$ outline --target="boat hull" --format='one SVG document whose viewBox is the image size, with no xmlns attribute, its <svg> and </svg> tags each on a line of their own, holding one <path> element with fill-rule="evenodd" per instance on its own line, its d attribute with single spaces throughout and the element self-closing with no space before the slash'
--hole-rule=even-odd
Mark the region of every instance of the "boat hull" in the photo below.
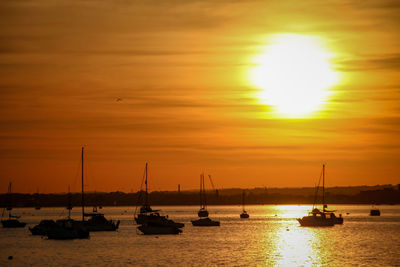
<svg viewBox="0 0 400 267">
<path fill-rule="evenodd" d="M 87 230 L 91 232 L 94 231 L 116 231 L 119 227 L 120 222 L 119 219 L 116 223 L 111 220 L 107 220 L 104 216 L 104 215 L 99 213 L 96 213 L 92 214 L 85 214 L 85 216 L 89 216 L 92 218 L 88 219 L 90 220 L 84 221 L 84 226 Z"/>
<path fill-rule="evenodd" d="M 335 222 L 333 223 L 338 224 L 343 224 L 343 218 L 341 217 L 336 217 L 335 220 Z"/>
<path fill-rule="evenodd" d="M 333 219 L 328 219 L 316 218 L 313 216 L 305 216 L 305 217 L 297 219 L 301 226 L 312 227 L 325 227 L 334 226 L 335 222 Z"/>
<path fill-rule="evenodd" d="M 141 225 L 137 228 L 145 235 L 163 235 L 174 234 L 178 234 L 182 232 L 179 228 L 171 226 L 165 226 L 147 225 Z"/>
<path fill-rule="evenodd" d="M 380 216 L 380 210 L 376 209 L 372 209 L 371 211 L 370 209 L 370 216 Z"/>
<path fill-rule="evenodd" d="M 44 236 L 47 235 L 47 231 L 51 228 L 57 227 L 57 223 L 52 220 L 42 220 L 40 223 L 32 228 L 29 228 L 29 229 L 33 236 L 34 235 L 40 235 Z"/>
<path fill-rule="evenodd" d="M 197 220 L 193 220 L 191 221 L 193 226 L 220 226 L 220 222 L 218 221 L 214 221 L 208 218 L 201 218 Z"/>
<path fill-rule="evenodd" d="M 82 222 L 83 221 L 76 221 L 69 219 L 67 220 L 58 220 L 56 223 L 56 227 L 51 228 L 47 229 L 47 234 L 48 239 L 62 240 L 75 239 L 82 239 L 89 238 L 89 232 L 84 226 Z"/>
<path fill-rule="evenodd" d="M 3 220 L 1 221 L 3 228 L 22 228 L 26 226 L 26 223 L 24 222 L 19 222 L 18 220 L 12 219 L 8 219 L 10 220 Z"/>
<path fill-rule="evenodd" d="M 241 215 L 240 213 L 240 218 L 245 219 L 249 218 L 249 214 L 245 212 L 244 211 Z"/>
<path fill-rule="evenodd" d="M 87 231 L 81 231 L 73 229 L 70 229 L 60 228 L 58 229 L 52 229 L 48 231 L 47 230 L 47 235 L 48 239 L 60 240 L 79 239 L 84 239 L 89 238 L 89 232 Z"/>
<path fill-rule="evenodd" d="M 161 216 L 157 214 L 153 213 L 151 214 L 140 214 L 136 217 L 135 218 L 135 222 L 140 225 L 144 225 L 149 224 L 156 226 L 164 226 L 180 228 L 184 227 L 184 223 L 178 223 L 166 218 L 165 216 Z"/>
</svg>

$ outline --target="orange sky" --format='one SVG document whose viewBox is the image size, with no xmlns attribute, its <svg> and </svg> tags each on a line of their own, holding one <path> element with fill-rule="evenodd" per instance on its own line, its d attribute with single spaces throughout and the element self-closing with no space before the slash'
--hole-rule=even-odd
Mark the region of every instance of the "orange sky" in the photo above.
<svg viewBox="0 0 400 267">
<path fill-rule="evenodd" d="M 110 191 L 120 190 L 127 192 L 139 189 L 145 163 L 149 162 L 151 190 L 176 190 L 178 182 L 183 189 L 197 189 L 200 171 L 212 174 L 215 185 L 220 188 L 237 187 L 288 187 L 313 186 L 318 179 L 322 163 L 327 163 L 327 186 L 346 185 L 400 183 L 398 166 L 400 161 L 400 34 L 400 3 L 396 1 L 182 1 L 21 1 L 5 0 L 0 2 L 0 192 L 6 192 L 9 180 L 13 181 L 14 192 L 65 192 L 70 184 L 75 192 L 79 190 L 79 162 L 81 145 L 86 147 L 87 190 Z M 253 66 L 252 61 L 268 43 L 268 36 L 283 33 L 318 36 L 335 56 L 332 63 L 342 80 L 330 89 L 332 96 L 323 108 L 309 118 L 288 119 L 274 116 L 269 106 L 254 96 L 260 89 L 249 83 L 248 72 Z"/>
</svg>

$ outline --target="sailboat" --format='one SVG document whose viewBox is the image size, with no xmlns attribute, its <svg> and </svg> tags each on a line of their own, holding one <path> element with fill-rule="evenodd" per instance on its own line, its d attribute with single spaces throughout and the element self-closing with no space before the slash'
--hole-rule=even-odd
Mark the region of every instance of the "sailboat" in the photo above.
<svg viewBox="0 0 400 267">
<path fill-rule="evenodd" d="M 39 193 L 39 189 L 37 189 L 37 193 L 35 195 L 35 203 L 36 201 L 35 205 L 35 209 L 37 210 L 40 210 L 41 209 L 39 195 L 40 197 Z"/>
<path fill-rule="evenodd" d="M 26 224 L 27 223 L 18 221 L 19 216 L 13 216 L 11 212 L 12 208 L 11 194 L 12 190 L 12 184 L 10 181 L 8 189 L 8 203 L 9 201 L 7 208 L 5 209 L 3 209 L 1 222 L 4 229 L 5 228 L 21 228 L 25 227 Z M 8 211 L 8 219 L 3 220 L 3 216 L 6 209 Z"/>
<path fill-rule="evenodd" d="M 85 213 L 84 190 L 84 147 L 82 147 L 81 159 L 82 163 L 82 216 L 82 220 L 87 230 L 91 232 L 92 231 L 115 231 L 119 228 L 120 221 L 115 222 L 112 220 L 107 220 L 102 213 L 98 213 L 96 208 L 92 213 Z M 89 217 L 90 218 L 86 221 L 85 222 L 85 217 Z"/>
<path fill-rule="evenodd" d="M 325 166 L 323 163 L 322 176 L 323 183 L 322 188 L 322 207 L 323 207 L 322 211 L 314 207 L 316 203 L 319 185 L 319 183 L 317 187 L 312 211 L 310 212 L 308 216 L 304 216 L 303 218 L 297 218 L 301 226 L 319 227 L 324 226 L 333 226 L 336 224 L 343 224 L 343 219 L 341 215 L 337 218 L 333 211 L 328 211 L 325 202 L 325 190 L 324 186 L 325 178 Z"/>
<path fill-rule="evenodd" d="M 69 194 L 69 202 L 67 208 L 69 211 L 69 215 L 67 219 L 56 220 L 56 227 L 51 227 L 47 229 L 46 234 L 49 240 L 50 239 L 62 240 L 69 239 L 78 239 L 89 238 L 89 231 L 85 224 L 84 215 L 84 190 L 83 186 L 84 176 L 84 148 L 82 147 L 81 155 L 82 161 L 81 171 L 82 173 L 82 193 L 81 197 L 82 197 L 81 203 L 82 207 L 82 221 L 77 221 L 70 218 L 70 211 L 72 208 L 70 201 L 70 191 Z"/>
<path fill-rule="evenodd" d="M 209 214 L 207 210 L 206 199 L 205 182 L 204 175 L 203 172 L 200 176 L 200 208 L 198 212 L 198 215 L 199 219 L 191 221 L 193 226 L 220 226 L 220 222 L 211 220 L 208 216 Z"/>
<path fill-rule="evenodd" d="M 139 213 L 136 217 L 136 211 L 135 209 L 134 221 L 139 225 L 138 228 L 142 233 L 146 235 L 157 234 L 178 234 L 182 232 L 180 228 L 184 227 L 184 224 L 175 222 L 167 217 L 159 214 L 159 210 L 153 210 L 149 204 L 148 187 L 148 165 L 146 162 L 145 169 L 145 174 L 144 178 L 145 188 L 145 195 L 144 202 L 140 209 Z"/>
<path fill-rule="evenodd" d="M 245 218 L 249 218 L 249 214 L 246 212 L 245 207 L 245 192 L 243 189 L 242 198 L 242 213 L 240 214 L 240 218 L 245 219 Z"/>
</svg>

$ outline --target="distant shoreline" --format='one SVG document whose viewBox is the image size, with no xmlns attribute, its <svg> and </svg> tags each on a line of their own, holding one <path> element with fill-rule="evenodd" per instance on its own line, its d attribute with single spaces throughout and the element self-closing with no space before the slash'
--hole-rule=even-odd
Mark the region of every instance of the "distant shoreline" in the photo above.
<svg viewBox="0 0 400 267">
<path fill-rule="evenodd" d="M 325 193 L 325 202 L 329 204 L 373 204 L 377 205 L 382 204 L 400 204 L 400 186 L 386 185 L 381 186 L 367 187 L 338 187 L 326 188 Z M 315 188 L 256 188 L 244 190 L 246 197 L 246 205 L 260 205 L 264 204 L 271 205 L 277 204 L 296 205 L 306 205 L 314 203 L 315 193 Z M 0 194 L 0 207 L 5 207 L 9 206 L 16 207 L 65 207 L 68 200 L 68 194 L 64 193 L 52 194 L 26 194 L 15 193 L 11 194 Z M 127 193 L 117 191 L 108 193 L 92 192 L 85 193 L 85 206 L 136 206 L 142 203 L 143 192 Z M 191 205 L 195 206 L 199 204 L 199 193 L 195 191 L 154 191 L 149 194 L 150 204 L 156 206 L 164 206 L 168 205 L 181 206 L 187 206 Z M 220 189 L 220 190 L 207 190 L 207 205 L 241 205 L 243 189 Z M 72 206 L 81 206 L 81 197 L 80 193 L 71 193 Z M 321 199 L 317 200 L 320 204 Z"/>
</svg>

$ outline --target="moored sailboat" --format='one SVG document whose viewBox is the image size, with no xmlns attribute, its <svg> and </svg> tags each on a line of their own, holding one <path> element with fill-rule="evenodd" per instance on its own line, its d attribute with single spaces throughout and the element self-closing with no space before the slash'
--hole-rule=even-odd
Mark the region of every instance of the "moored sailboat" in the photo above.
<svg viewBox="0 0 400 267">
<path fill-rule="evenodd" d="M 88 231 L 115 231 L 119 228 L 120 221 L 115 222 L 112 220 L 107 220 L 102 213 L 98 213 L 97 210 L 93 210 L 95 211 L 91 213 L 85 213 L 84 184 L 84 147 L 82 147 L 81 157 L 82 165 L 82 217 L 82 221 L 85 227 Z M 85 217 L 89 217 L 90 218 L 86 221 L 85 222 Z"/>
<path fill-rule="evenodd" d="M 245 192 L 243 189 L 242 198 L 242 213 L 240 214 L 240 218 L 244 219 L 249 218 L 249 214 L 246 212 L 245 207 Z"/>
<path fill-rule="evenodd" d="M 85 224 L 84 215 L 84 186 L 83 188 L 84 182 L 84 149 L 82 146 L 81 155 L 81 162 L 82 164 L 81 169 L 82 191 L 81 199 L 82 211 L 82 221 L 77 221 L 70 218 L 70 212 L 72 208 L 70 191 L 68 197 L 68 204 L 67 209 L 69 210 L 69 214 L 67 219 L 56 220 L 56 227 L 51 227 L 46 229 L 46 234 L 49 239 L 64 240 L 69 239 L 78 239 L 89 238 L 90 234 L 88 229 Z"/>
<path fill-rule="evenodd" d="M 145 193 L 144 202 L 140 208 L 139 212 L 136 216 L 136 207 L 134 218 L 135 222 L 139 225 L 138 228 L 143 234 L 147 235 L 154 234 L 178 234 L 182 232 L 181 228 L 185 225 L 182 223 L 175 222 L 167 217 L 159 214 L 159 210 L 153 210 L 149 204 L 148 185 L 148 165 L 146 162 L 145 169 L 144 179 L 145 187 Z M 139 198 L 141 195 L 139 193 Z"/>
<path fill-rule="evenodd" d="M 11 201 L 12 193 L 12 184 L 10 181 L 8 189 L 8 206 L 4 209 L 3 209 L 1 222 L 4 229 L 5 228 L 22 228 L 26 226 L 26 224 L 25 222 L 21 222 L 18 220 L 19 216 L 16 216 L 12 215 L 12 199 Z M 3 220 L 3 218 L 5 210 L 9 211 L 8 212 L 8 219 Z"/>
<path fill-rule="evenodd" d="M 35 208 L 36 210 L 40 210 L 41 208 L 40 202 L 40 198 L 39 189 L 37 189 L 37 193 L 35 195 Z"/>
<path fill-rule="evenodd" d="M 322 186 L 322 207 L 323 205 L 322 211 L 317 208 L 314 208 L 317 198 L 318 194 L 319 182 L 316 190 L 315 197 L 313 206 L 312 210 L 309 215 L 302 218 L 297 219 L 301 226 L 317 227 L 328 226 L 333 226 L 336 224 L 343 224 L 343 219 L 340 214 L 337 218 L 333 211 L 328 211 L 325 202 L 325 190 L 324 186 L 325 182 L 325 165 L 323 165 L 322 174 L 323 185 Z"/>
<path fill-rule="evenodd" d="M 206 196 L 204 176 L 203 172 L 200 176 L 200 208 L 198 212 L 198 217 L 200 218 L 196 220 L 192 220 L 191 222 L 193 226 L 220 226 L 220 222 L 218 221 L 214 221 L 208 217 L 209 214 L 207 208 Z"/>
</svg>

